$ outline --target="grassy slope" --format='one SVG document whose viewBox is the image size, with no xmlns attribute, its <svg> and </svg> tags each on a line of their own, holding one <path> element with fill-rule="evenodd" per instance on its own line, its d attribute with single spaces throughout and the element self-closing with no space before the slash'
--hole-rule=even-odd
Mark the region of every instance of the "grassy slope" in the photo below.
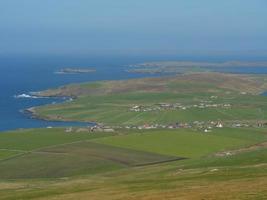
<svg viewBox="0 0 267 200">
<path fill-rule="evenodd" d="M 212 200 L 239 199 L 248 200 L 246 199 L 265 200 L 267 197 L 267 168 L 266 164 L 267 150 L 259 150 L 255 152 L 250 152 L 230 157 L 221 158 L 220 162 L 215 161 L 217 158 L 210 158 L 210 162 L 215 163 L 211 166 L 203 159 L 195 161 L 180 161 L 176 163 L 134 168 L 114 172 L 104 175 L 99 175 L 88 178 L 89 177 L 71 179 L 42 181 L 38 180 L 21 182 L 0 182 L 1 189 L 0 191 L 1 199 L 9 200 L 22 199 L 55 199 L 59 200 L 64 199 L 92 199 L 96 200 L 105 199 L 128 200 L 137 199 L 144 200 L 153 199 L 157 200 L 168 199 L 196 200 L 203 199 Z M 252 157 L 254 159 L 247 159 Z"/>
<path fill-rule="evenodd" d="M 265 199 L 267 195 L 267 168 L 266 164 L 267 152 L 264 148 L 227 157 L 204 156 L 205 154 L 227 148 L 237 148 L 241 146 L 266 141 L 266 129 L 217 129 L 210 134 L 202 134 L 187 130 L 175 130 L 163 132 L 153 130 L 122 132 L 118 135 L 113 136 L 101 134 L 92 135 L 87 133 L 74 133 L 70 134 L 64 133 L 62 129 L 35 129 L 0 134 L 2 145 L 11 150 L 12 148 L 25 150 L 32 152 L 4 161 L 0 161 L 0 199 L 10 200 L 17 199 L 86 199 L 90 198 L 95 200 L 102 199 L 167 199 L 176 198 L 195 200 L 200 199 Z M 171 159 L 156 153 L 163 153 L 169 155 L 182 155 L 191 156 L 194 158 L 175 162 L 148 166 L 132 167 L 139 164 Z M 76 176 L 72 178 L 56 179 L 37 179 L 42 177 L 51 178 L 67 176 Z M 8 178 L 22 178 L 25 180 L 6 180 Z M 98 143 L 108 143 L 108 146 L 104 145 Z M 27 178 L 35 178 L 31 181 Z M 78 140 L 81 142 L 71 143 Z"/>
<path fill-rule="evenodd" d="M 202 100 L 210 100 L 209 97 L 213 94 L 188 94 L 184 95 L 177 93 L 174 94 L 170 93 L 157 94 L 159 93 L 132 93 L 130 94 L 96 96 L 89 96 L 80 98 L 71 103 L 67 103 L 60 105 L 47 106 L 37 109 L 41 116 L 54 119 L 59 116 L 64 119 L 73 120 L 103 122 L 107 124 L 117 124 L 131 125 L 150 123 L 161 123 L 166 124 L 181 121 L 193 121 L 197 120 L 201 121 L 216 120 L 236 120 L 240 119 L 245 120 L 262 120 L 267 118 L 267 111 L 266 113 L 267 104 L 266 97 L 261 96 L 261 97 L 246 95 L 226 95 L 212 102 L 219 104 L 222 103 L 228 103 L 232 105 L 232 108 L 228 109 L 222 108 L 207 108 L 205 109 L 193 108 L 185 110 L 166 111 L 138 112 L 132 112 L 128 110 L 134 105 L 152 105 L 161 102 L 177 102 L 182 103 L 185 105 L 192 105 L 197 104 Z"/>
<path fill-rule="evenodd" d="M 69 134 L 65 133 L 63 128 L 55 128 L 51 129 L 34 129 L 15 131 L 3 133 L 0 134 L 0 148 L 5 149 L 1 155 L 0 166 L 0 178 L 17 178 L 58 177 L 82 174 L 90 172 L 92 174 L 121 168 L 125 167 L 119 163 L 91 156 L 92 157 L 81 156 L 74 154 L 67 154 L 55 152 L 46 152 L 42 150 L 48 148 L 53 148 L 67 144 L 71 145 L 96 138 L 110 136 L 111 134 L 100 133 L 96 134 L 81 133 Z"/>
<path fill-rule="evenodd" d="M 217 157 L 212 154 L 217 151 L 232 149 L 266 141 L 266 129 L 216 129 L 210 134 L 203 134 L 188 130 L 179 130 L 167 131 L 155 130 L 120 132 L 113 135 L 80 133 L 67 134 L 61 129 L 42 129 L 38 130 L 26 130 L 0 134 L 0 146 L 5 160 L 0 160 L 0 199 L 58 199 L 121 199 L 125 200 L 139 199 L 143 200 L 182 199 L 194 200 L 203 199 L 254 199 L 262 200 L 267 198 L 267 168 L 266 164 L 267 152 L 265 147 L 235 155 L 226 157 Z M 242 76 L 209 74 L 206 78 L 201 75 L 187 75 L 178 79 L 162 80 L 140 80 L 136 83 L 132 81 L 101 82 L 93 85 L 89 84 L 78 85 L 62 88 L 57 91 L 47 91 L 46 95 L 54 94 L 59 95 L 69 94 L 81 96 L 72 103 L 41 108 L 39 112 L 43 115 L 59 115 L 68 119 L 90 120 L 94 119 L 112 124 L 122 123 L 127 124 L 135 124 L 147 122 L 162 122 L 172 120 L 188 120 L 217 118 L 228 119 L 266 119 L 266 98 L 249 94 L 240 96 L 241 91 L 259 93 L 265 87 L 260 76 L 247 78 Z M 217 104 L 221 102 L 235 104 L 234 108 L 227 111 L 218 109 L 210 111 L 167 112 L 147 114 L 128 113 L 128 106 L 137 103 L 148 103 L 162 101 L 189 103 L 194 103 L 209 97 L 218 94 Z M 193 158 L 183 161 L 135 167 L 135 165 L 150 163 L 172 158 L 172 156 L 184 156 Z M 47 180 L 35 178 L 52 177 L 76 176 L 71 178 L 48 179 Z M 27 180 L 6 180 L 2 178 L 22 178 Z"/>
<path fill-rule="evenodd" d="M 152 163 L 175 159 L 178 159 L 178 157 L 162 155 L 155 153 L 151 153 L 143 151 L 132 150 L 105 145 L 92 143 L 91 141 L 96 138 L 105 137 L 112 137 L 112 134 L 96 133 L 92 134 L 86 133 L 65 133 L 63 129 L 58 128 L 54 129 L 35 129 L 4 133 L 0 134 L 0 147 L 7 150 L 4 151 L 2 160 L 0 160 L 0 179 L 50 178 L 89 174 L 96 174 L 139 165 L 144 165 Z"/>
<path fill-rule="evenodd" d="M 204 74 L 193 74 L 174 77 L 155 79 L 143 79 L 123 81 L 119 81 L 101 82 L 89 84 L 73 85 L 54 90 L 44 92 L 43 95 L 77 95 L 79 98 L 71 102 L 58 105 L 50 105 L 34 109 L 39 116 L 48 119 L 67 120 L 90 121 L 102 122 L 106 124 L 117 125 L 138 125 L 146 123 L 160 123 L 165 124 L 183 121 L 187 122 L 196 120 L 200 121 L 217 120 L 267 120 L 267 97 L 253 95 L 265 90 L 265 77 L 217 74 Z M 202 101 L 211 101 L 216 104 L 230 104 L 233 106 L 229 109 L 221 108 L 209 108 L 203 109 L 193 108 L 185 110 L 181 110 L 169 111 L 170 110 L 147 112 L 132 112 L 128 110 L 134 105 L 151 105 L 162 102 L 175 103 L 179 102 L 185 105 L 191 105 L 198 104 Z M 209 98 L 214 95 L 219 97 L 216 99 Z M 241 95 L 240 92 L 247 92 L 247 95 Z"/>
<path fill-rule="evenodd" d="M 30 151 L 36 149 L 43 148 L 49 146 L 58 145 L 62 144 L 75 142 L 80 141 L 93 139 L 99 137 L 111 136 L 109 135 L 111 134 L 106 134 L 102 133 L 96 134 L 81 133 L 69 134 L 65 133 L 63 128 L 55 128 L 51 129 L 31 129 L 15 131 L 8 132 L 2 133 L 0 135 L 0 148 L 2 149 L 17 150 L 21 150 Z"/>
<path fill-rule="evenodd" d="M 143 165 L 176 159 L 181 157 L 194 158 L 196 159 L 215 152 L 240 147 L 257 143 L 266 139 L 265 129 L 218 129 L 210 134 L 204 134 L 200 132 L 187 130 L 170 130 L 120 131 L 113 134 L 107 134 L 97 133 L 93 134 L 85 133 L 65 133 L 62 128 L 57 129 L 35 129 L 1 134 L 1 147 L 17 152 L 19 154 L 6 156 L 0 163 L 0 178 L 3 179 L 51 178 L 81 175 L 92 175 L 130 167 Z"/>
<path fill-rule="evenodd" d="M 106 144 L 132 149 L 158 153 L 168 155 L 180 156 L 192 158 L 197 157 L 203 156 L 213 152 L 220 151 L 231 148 L 236 148 L 247 145 L 252 143 L 256 143 L 266 138 L 266 135 L 262 134 L 262 133 L 249 130 L 244 130 L 241 132 L 237 129 L 226 129 L 222 130 L 216 129 L 213 133 L 209 134 L 205 134 L 195 131 L 185 130 L 165 131 L 167 130 L 155 131 L 148 131 L 142 134 L 138 133 L 125 136 L 116 136 L 96 139 L 92 141 L 104 144 Z M 243 134 L 242 136 L 239 134 Z"/>
<path fill-rule="evenodd" d="M 256 94 L 258 94 L 266 90 L 266 76 L 253 76 L 239 75 L 216 73 L 197 73 L 193 74 L 188 74 L 171 77 L 152 78 L 138 79 L 119 81 L 108 81 L 92 83 L 74 84 L 66 86 L 61 87 L 57 89 L 53 89 L 44 91 L 39 94 L 45 96 L 85 96 L 89 95 L 112 94 L 118 94 L 128 92 L 142 91 L 145 92 L 158 92 L 175 91 L 180 93 L 189 92 L 203 92 L 207 91 L 214 92 L 220 90 L 228 90 L 237 92 L 241 91 Z"/>
<path fill-rule="evenodd" d="M 0 150 L 0 161 L 8 158 L 19 154 L 21 152 L 16 151 L 4 150 Z"/>
</svg>

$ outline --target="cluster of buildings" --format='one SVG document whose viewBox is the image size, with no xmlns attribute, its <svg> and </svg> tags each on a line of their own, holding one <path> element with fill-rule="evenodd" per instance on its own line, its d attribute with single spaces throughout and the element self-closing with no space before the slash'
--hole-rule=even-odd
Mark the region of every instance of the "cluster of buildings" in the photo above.
<svg viewBox="0 0 267 200">
<path fill-rule="evenodd" d="M 249 122 L 233 122 L 228 126 L 231 127 L 236 128 L 249 127 L 258 128 L 262 127 L 267 126 L 267 122 L 261 121 L 255 121 L 257 122 L 253 121 L 251 122 L 247 121 Z"/>
<path fill-rule="evenodd" d="M 230 122 L 212 121 L 193 121 L 195 122 L 181 123 L 177 122 L 175 123 L 171 123 L 166 125 L 158 124 L 146 124 L 138 126 L 131 125 L 133 126 L 118 127 L 116 128 L 136 129 L 142 130 L 145 129 L 171 129 L 186 128 L 190 128 L 204 131 L 205 132 L 211 132 L 213 129 L 218 128 L 230 127 L 235 128 L 250 127 L 257 128 L 265 126 L 267 126 L 267 122 L 241 122 L 235 121 L 237 122 L 228 121 Z"/>
<path fill-rule="evenodd" d="M 192 105 L 183 105 L 179 103 L 173 103 L 175 104 L 167 103 L 160 103 L 152 105 L 136 105 L 132 106 L 129 110 L 135 112 L 149 112 L 153 111 L 170 110 L 186 110 L 192 108 L 197 108 L 201 109 L 208 108 L 230 108 L 231 106 L 231 104 L 219 104 L 203 102 L 203 103 L 196 104 Z"/>
<path fill-rule="evenodd" d="M 189 128 L 202 131 L 206 133 L 212 132 L 213 129 L 219 128 L 230 127 L 234 128 L 249 127 L 255 127 L 253 128 L 267 126 L 267 122 L 242 122 L 234 121 L 236 122 L 230 121 L 232 122 L 211 121 L 194 121 L 192 122 L 181 122 L 171 123 L 166 125 L 160 124 L 155 123 L 155 124 L 133 125 L 121 126 L 117 126 L 111 127 L 109 126 L 97 125 L 90 127 L 77 128 L 69 127 L 65 129 L 66 134 L 67 133 L 77 133 L 81 132 L 96 133 L 100 132 L 111 133 L 115 132 L 115 129 L 134 129 L 138 130 L 159 129 L 172 129 Z"/>
<path fill-rule="evenodd" d="M 223 123 L 219 122 L 212 122 L 214 121 L 209 122 L 193 121 L 195 122 L 185 123 L 178 123 L 180 122 L 175 123 L 171 123 L 167 125 L 157 124 L 146 124 L 138 126 L 127 126 L 123 128 L 130 129 L 136 129 L 140 130 L 147 129 L 173 129 L 186 128 L 190 128 L 202 130 L 205 132 L 212 132 L 210 131 L 214 128 L 222 128 L 224 127 Z"/>
<path fill-rule="evenodd" d="M 81 128 L 77 128 L 69 127 L 65 129 L 66 134 L 67 133 L 71 133 L 76 132 L 74 133 L 85 132 L 91 133 L 98 132 L 102 132 L 111 133 L 115 131 L 113 128 L 105 126 L 96 125 L 94 126 L 85 127 Z"/>
</svg>

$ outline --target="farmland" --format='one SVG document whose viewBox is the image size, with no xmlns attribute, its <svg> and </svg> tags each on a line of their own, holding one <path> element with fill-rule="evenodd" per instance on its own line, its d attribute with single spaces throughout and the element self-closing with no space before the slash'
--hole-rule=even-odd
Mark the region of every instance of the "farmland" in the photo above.
<svg viewBox="0 0 267 200">
<path fill-rule="evenodd" d="M 224 150 L 225 148 L 241 146 L 246 144 L 246 140 L 228 137 L 224 137 L 224 134 L 218 134 L 216 135 L 212 134 L 208 134 L 204 135 L 200 133 L 191 131 L 183 130 L 177 131 L 153 131 L 143 134 L 133 134 L 125 136 L 119 136 L 96 139 L 95 141 L 104 144 L 114 145 L 115 146 L 133 149 L 155 152 L 166 155 L 181 156 L 191 158 L 202 156 L 213 152 L 220 151 Z"/>
<path fill-rule="evenodd" d="M 152 196 L 156 199 L 169 198 L 179 195 L 183 199 L 198 199 L 199 195 L 208 199 L 213 199 L 220 194 L 226 195 L 230 198 L 245 199 L 251 195 L 263 200 L 267 194 L 265 189 L 267 184 L 266 177 L 267 173 L 266 162 L 267 152 L 264 146 L 228 156 L 217 156 L 215 152 L 232 151 L 255 145 L 265 141 L 267 136 L 265 128 L 255 129 L 248 128 L 218 129 L 212 133 L 205 134 L 201 132 L 189 130 L 141 130 L 137 131 L 129 130 L 117 130 L 113 133 L 66 133 L 62 127 L 55 129 L 41 129 L 23 130 L 5 133 L 1 133 L 0 140 L 2 141 L 9 136 L 9 141 L 2 142 L 1 146 L 6 148 L 6 151 L 17 151 L 16 155 L 7 155 L 0 162 L 1 192 L 1 199 L 72 199 L 76 198 L 85 199 L 90 196 L 94 199 L 130 199 L 135 198 L 146 199 Z M 228 194 L 226 190 L 233 190 Z M 220 191 L 218 187 L 224 187 Z"/>
<path fill-rule="evenodd" d="M 267 97 L 258 95 L 266 89 L 265 76 L 255 76 L 235 75 L 212 73 L 204 73 L 202 74 L 191 74 L 164 78 L 144 79 L 121 81 L 89 83 L 78 85 L 72 85 L 53 90 L 44 91 L 39 95 L 46 96 L 76 96 L 75 100 L 57 105 L 49 105 L 32 109 L 35 116 L 49 120 L 81 121 L 103 123 L 106 125 L 117 126 L 139 126 L 145 124 L 156 124 L 165 125 L 177 123 L 191 123 L 195 121 L 207 122 L 212 121 L 231 121 L 235 120 L 244 121 L 254 121 L 266 120 L 267 116 Z M 179 106 L 179 109 L 174 109 L 174 105 Z M 161 105 L 170 105 L 166 108 Z M 139 110 L 133 108 L 141 108 Z"/>
<path fill-rule="evenodd" d="M 1 146 L 4 150 L 0 164 L 0 177 L 3 178 L 50 178 L 87 174 L 97 174 L 102 172 L 131 167 L 178 160 L 187 158 L 188 159 L 197 158 L 228 149 L 234 149 L 258 143 L 266 138 L 265 133 L 261 130 L 242 130 L 244 136 L 240 136 L 241 133 L 239 129 L 227 129 L 219 130 L 211 134 L 204 134 L 198 131 L 182 130 L 171 130 L 167 131 L 163 130 L 132 131 L 119 130 L 114 133 L 67 133 L 60 127 L 55 129 L 35 129 L 15 132 L 2 133 L 0 136 L 1 141 Z M 16 167 L 19 162 L 20 168 Z M 46 162 L 51 164 L 46 166 Z M 9 140 L 4 139 L 8 136 Z"/>
<path fill-rule="evenodd" d="M 30 129 L 23 129 L 0 133 L 0 199 L 10 200 L 15 199 L 89 199 L 145 199 L 186 199 L 190 200 L 207 199 L 257 199 L 262 200 L 267 198 L 267 142 L 267 129 L 266 125 L 267 111 L 267 97 L 260 94 L 266 89 L 265 76 L 256 76 L 232 75 L 213 73 L 205 73 L 153 79 L 144 79 L 121 81 L 108 81 L 65 86 L 57 89 L 44 91 L 38 94 L 45 96 L 71 96 L 75 100 L 59 104 L 42 106 L 33 109 L 36 116 L 49 120 L 93 121 L 99 123 L 94 129 L 87 127 L 81 128 L 77 127 Z"/>
</svg>

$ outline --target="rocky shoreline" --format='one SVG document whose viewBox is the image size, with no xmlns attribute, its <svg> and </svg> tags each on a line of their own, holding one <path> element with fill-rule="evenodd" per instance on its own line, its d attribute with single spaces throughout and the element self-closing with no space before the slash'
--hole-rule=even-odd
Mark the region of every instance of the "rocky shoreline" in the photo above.
<svg viewBox="0 0 267 200">
<path fill-rule="evenodd" d="M 35 107 L 30 107 L 32 108 L 29 108 L 22 110 L 22 113 L 28 116 L 30 116 L 28 117 L 32 119 L 41 120 L 47 122 L 60 122 L 65 123 L 63 122 L 68 123 L 85 123 L 87 127 L 88 126 L 90 127 L 93 126 L 97 126 L 101 125 L 99 123 L 90 121 L 91 122 L 85 121 L 76 121 L 65 119 L 58 117 L 60 118 L 55 118 L 46 116 L 45 118 L 45 116 L 41 116 L 36 112 Z"/>
</svg>

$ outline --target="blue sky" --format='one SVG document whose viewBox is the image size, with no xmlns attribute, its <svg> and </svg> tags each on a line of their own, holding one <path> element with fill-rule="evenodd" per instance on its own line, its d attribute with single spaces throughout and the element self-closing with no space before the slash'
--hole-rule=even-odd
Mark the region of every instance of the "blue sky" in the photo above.
<svg viewBox="0 0 267 200">
<path fill-rule="evenodd" d="M 180 0 L 0 0 L 0 53 L 93 53 L 112 53 L 121 52 L 128 53 L 135 52 L 154 53 L 175 52 L 184 51 L 188 52 L 199 51 L 207 52 L 214 51 L 267 51 L 267 0 L 261 0 Z"/>
</svg>

